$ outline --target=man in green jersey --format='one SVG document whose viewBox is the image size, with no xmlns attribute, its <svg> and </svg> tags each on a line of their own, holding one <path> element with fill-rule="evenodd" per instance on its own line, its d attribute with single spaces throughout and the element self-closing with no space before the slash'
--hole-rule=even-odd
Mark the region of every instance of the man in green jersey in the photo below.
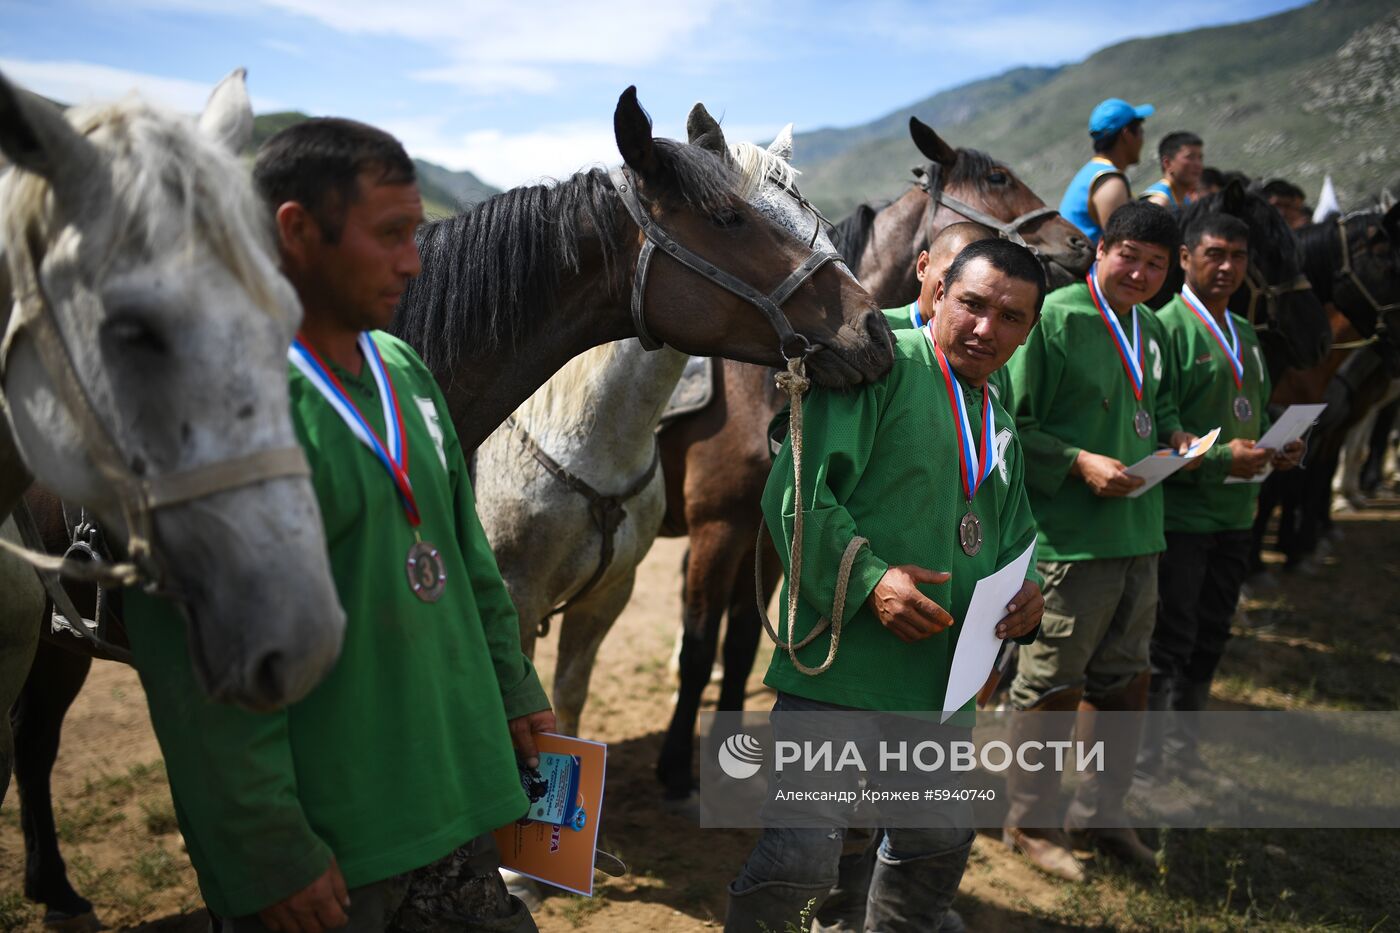
<svg viewBox="0 0 1400 933">
<path fill-rule="evenodd" d="M 505 892 L 490 831 L 522 816 L 526 808 L 515 755 L 534 756 L 533 732 L 554 728 L 548 700 L 520 646 L 517 618 L 477 517 L 466 467 L 443 397 L 427 368 L 407 345 L 384 333 L 407 281 L 420 270 L 414 234 L 423 214 L 412 161 L 392 136 L 351 121 L 318 118 L 295 125 L 266 141 L 255 163 L 255 180 L 274 213 L 284 271 L 298 292 L 305 314 L 291 356 L 290 387 L 293 421 L 310 463 L 321 514 L 304 517 L 323 526 L 339 597 L 348 619 L 341 657 L 328 677 L 304 699 L 276 713 L 257 714 L 204 701 L 195 685 L 183 626 L 168 603 L 134 591 L 127 602 L 131 643 L 165 760 L 181 828 L 207 904 L 225 930 L 318 933 L 323 930 L 535 930 L 529 912 Z"/>
<path fill-rule="evenodd" d="M 1138 762 L 1138 770 L 1149 779 L 1200 772 L 1194 714 L 1204 708 L 1249 566 L 1251 532 L 1259 486 L 1252 483 L 1225 484 L 1226 478 L 1252 479 L 1269 466 L 1284 470 L 1295 466 L 1304 446 L 1300 440 L 1277 452 L 1254 443 L 1267 429 L 1270 380 L 1255 332 L 1246 320 L 1228 311 L 1229 298 L 1243 285 L 1249 260 L 1249 228 L 1243 221 L 1220 212 L 1197 215 L 1185 231 L 1179 258 L 1186 277 L 1182 292 L 1156 314 L 1165 333 L 1164 364 L 1172 373 L 1181 422 L 1203 429 L 1219 425 L 1222 432 L 1198 471 L 1172 475 L 1164 484 L 1166 549 L 1159 562 L 1159 599 L 1150 652 L 1152 674 L 1148 708 L 1159 714 L 1175 710 L 1174 724 L 1163 748 L 1166 715 L 1150 718 Z"/>
<path fill-rule="evenodd" d="M 1040 537 L 1037 556 L 1045 587 L 1046 609 L 1039 639 L 1021 651 L 1010 697 L 1015 710 L 1080 711 L 1077 739 L 1091 742 L 1097 711 L 1142 711 L 1147 701 L 1149 644 L 1157 597 L 1157 555 L 1164 549 L 1161 487 L 1129 497 L 1144 482 L 1124 469 L 1164 445 L 1182 450 L 1195 438 L 1182 430 L 1165 362 L 1166 337 L 1152 312 L 1138 305 L 1159 291 L 1178 240 L 1176 222 L 1165 209 L 1146 202 L 1128 202 L 1111 215 L 1098 249 L 1097 261 L 1084 282 L 1055 291 L 1047 298 L 1042 322 L 1008 365 L 1018 431 L 1026 452 L 1026 486 Z M 1059 773 L 1049 768 L 1011 773 L 1005 840 L 1045 872 L 1071 880 L 1083 880 L 1084 873 L 1056 814 Z M 1152 863 L 1153 854 L 1123 822 L 1122 801 L 1131 783 L 1137 743 L 1117 740 L 1108 747 L 1104 772 L 1087 775 L 1063 824 L 1072 831 L 1098 826 L 1078 841 L 1140 864 Z M 1060 724 L 1059 718 L 1019 715 L 1012 720 L 1018 742 L 1068 736 L 1039 734 Z"/>
<path fill-rule="evenodd" d="M 986 391 L 986 380 L 1024 340 L 1038 316 L 1046 285 L 1039 263 L 1027 249 L 991 238 L 968 246 L 953 262 L 934 294 L 932 324 L 897 332 L 894 368 L 882 379 L 849 392 L 813 388 L 803 401 L 803 535 L 795 633 L 782 622 L 779 638 L 800 640 L 832 611 L 844 552 L 855 537 L 868 539 L 851 564 L 843 609 L 831 635 L 795 650 L 796 664 L 785 647 L 775 651 L 765 682 L 779 692 L 774 711 L 941 711 L 959 627 L 977 581 L 1024 552 L 1036 536 L 1022 481 L 1024 462 L 1007 414 Z M 861 908 L 866 929 L 931 931 L 939 929 L 965 867 L 972 840 L 971 829 L 953 822 L 929 829 L 886 827 Z M 730 891 L 727 930 L 782 929 L 813 902 L 816 915 L 839 878 L 845 826 L 822 828 L 767 828 Z M 794 447 L 789 437 L 777 458 L 762 500 L 767 523 L 788 571 L 795 527 Z M 1000 638 L 1032 639 L 1042 608 L 1037 583 L 1028 579 L 996 630 Z M 960 458 L 975 464 L 970 482 L 960 473 Z"/>
</svg>

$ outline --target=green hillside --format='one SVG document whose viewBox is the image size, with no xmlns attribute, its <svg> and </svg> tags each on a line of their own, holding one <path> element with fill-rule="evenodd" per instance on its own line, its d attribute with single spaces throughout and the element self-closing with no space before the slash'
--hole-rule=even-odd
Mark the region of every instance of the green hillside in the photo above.
<svg viewBox="0 0 1400 933">
<path fill-rule="evenodd" d="M 483 182 L 469 171 L 457 172 L 415 157 L 414 163 L 417 170 L 419 187 L 424 201 L 425 212 L 430 218 L 449 215 L 496 194 L 499 190 Z M 262 142 L 275 133 L 307 118 L 307 114 L 294 111 L 256 115 L 252 145 L 255 150 Z"/>
<path fill-rule="evenodd" d="M 960 119 L 932 123 L 951 144 L 987 150 L 1006 162 L 1049 203 L 1057 203 L 1067 181 L 1091 153 L 1085 123 L 1094 104 L 1108 95 L 1154 104 L 1158 111 L 1149 121 L 1144 160 L 1131 174 L 1139 187 L 1155 178 L 1156 140 L 1173 129 L 1194 129 L 1206 139 L 1206 163 L 1259 176 L 1290 178 L 1315 198 L 1325 174 L 1332 173 L 1343 206 L 1360 203 L 1400 175 L 1400 16 L 1392 0 L 1322 0 L 1304 7 L 1247 23 L 1128 41 L 1097 52 L 1084 61 L 1059 70 L 1026 92 Z M 906 133 L 907 114 L 933 102 L 989 85 L 986 81 L 939 95 L 880 121 L 891 128 L 886 138 L 870 139 L 866 127 L 854 129 L 861 141 L 842 152 L 828 135 L 816 149 L 840 152 L 833 157 L 812 159 L 799 140 L 795 151 L 806 193 L 834 216 L 843 216 L 861 200 L 899 195 L 909 179 L 909 168 L 921 159 Z"/>
</svg>

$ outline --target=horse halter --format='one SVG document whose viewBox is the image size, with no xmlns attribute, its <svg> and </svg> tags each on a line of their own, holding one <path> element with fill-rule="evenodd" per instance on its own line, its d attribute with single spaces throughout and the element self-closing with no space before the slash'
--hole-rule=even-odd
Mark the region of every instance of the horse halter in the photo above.
<svg viewBox="0 0 1400 933">
<path fill-rule="evenodd" d="M 845 262 L 836 251 L 815 250 L 773 291 L 766 294 L 735 276 L 719 269 L 712 263 L 683 246 L 653 219 L 642 203 L 635 184 L 630 181 L 625 170 L 620 166 L 610 172 L 609 177 L 627 212 L 644 236 L 634 275 L 631 298 L 631 312 L 637 336 L 644 349 L 649 351 L 661 348 L 664 344 L 652 336 L 645 323 L 644 304 L 646 281 L 652 257 L 658 247 L 667 255 L 722 288 L 752 304 L 762 313 L 777 334 L 784 360 L 804 359 L 818 348 L 791 327 L 781 309 L 782 304 L 808 279 L 828 262 Z"/>
<path fill-rule="evenodd" d="M 1256 331 L 1262 332 L 1270 329 L 1277 317 L 1276 311 L 1279 298 L 1283 295 L 1295 292 L 1310 291 L 1312 287 L 1308 279 L 1301 273 L 1286 283 L 1270 284 L 1251 257 L 1247 267 L 1244 285 L 1249 291 L 1249 299 L 1246 318 Z M 1265 316 L 1262 323 L 1256 321 L 1256 309 L 1261 299 L 1263 300 Z"/>
<path fill-rule="evenodd" d="M 1334 276 L 1347 279 L 1369 305 L 1376 316 L 1377 330 L 1385 329 L 1384 316 L 1389 313 L 1400 310 L 1400 302 L 1381 304 L 1356 273 L 1351 260 L 1351 253 L 1346 228 L 1347 217 L 1337 217 L 1336 223 L 1341 255 L 1341 263 Z M 1389 233 L 1384 234 L 1389 240 Z"/>
<path fill-rule="evenodd" d="M 193 468 L 152 477 L 138 476 L 127 464 L 123 454 L 95 412 L 54 317 L 51 304 L 43 290 L 38 270 L 25 246 L 14 244 L 10 267 L 16 294 L 15 308 L 0 343 L 0 409 L 9 410 L 3 397 L 3 382 L 11 352 L 21 334 L 31 340 L 39 354 L 42 367 L 78 429 L 86 455 L 106 481 L 115 488 L 128 532 L 128 562 L 116 563 L 72 561 L 25 549 L 0 540 L 0 545 L 39 569 L 109 586 L 125 586 L 144 583 L 168 592 L 152 548 L 155 511 L 275 478 L 310 476 L 310 468 L 300 446 L 266 449 Z"/>
<path fill-rule="evenodd" d="M 1048 206 L 1037 208 L 1020 215 L 1009 222 L 1004 222 L 946 193 L 940 184 L 935 184 L 934 180 L 941 177 L 941 170 L 931 162 L 914 170 L 920 188 L 928 194 L 935 209 L 941 204 L 960 216 L 993 229 L 1001 237 L 1030 250 L 1035 255 L 1039 256 L 1038 250 L 1021 236 L 1020 229 L 1041 218 L 1060 215 L 1058 210 Z"/>
</svg>

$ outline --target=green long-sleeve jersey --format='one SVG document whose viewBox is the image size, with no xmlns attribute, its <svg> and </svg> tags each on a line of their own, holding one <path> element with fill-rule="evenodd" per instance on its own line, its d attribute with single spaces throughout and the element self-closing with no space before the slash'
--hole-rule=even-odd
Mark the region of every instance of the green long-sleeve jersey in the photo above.
<svg viewBox="0 0 1400 933">
<path fill-rule="evenodd" d="M 1080 450 L 1113 457 L 1128 466 L 1166 445 L 1181 425 L 1165 356 L 1166 334 L 1154 314 L 1144 307 L 1138 313 L 1144 360 L 1142 400 L 1136 398 L 1111 334 L 1092 301 L 1086 281 L 1056 290 L 1047 296 L 1040 321 L 1006 366 L 1014 397 L 1016 426 L 1026 453 L 1026 484 L 1039 535 L 1038 557 L 1044 560 L 1069 561 L 1137 556 L 1164 550 L 1162 489 L 1160 485 L 1135 498 L 1099 498 L 1082 480 L 1068 476 Z M 1140 409 L 1152 414 L 1153 430 L 1145 439 L 1134 430 L 1134 413 Z M 1131 315 L 1118 316 L 1131 338 Z"/>
<path fill-rule="evenodd" d="M 985 541 L 976 557 L 963 553 L 957 527 L 969 508 L 960 480 L 956 424 L 939 367 L 924 333 L 910 328 L 897 332 L 894 366 L 884 378 L 849 392 L 815 388 L 804 398 L 803 481 L 804 529 L 797 634 L 799 641 L 832 607 L 841 556 L 853 535 L 870 539 L 855 561 L 850 578 L 837 659 L 827 672 L 811 677 L 795 669 L 784 648 L 775 649 L 765 682 L 776 689 L 816 700 L 873 710 L 941 710 L 955 646 L 975 583 L 1020 554 L 1034 540 L 1034 527 L 1023 484 L 1023 457 L 1008 414 L 993 400 L 996 464 L 970 504 L 981 523 Z M 906 563 L 953 574 L 948 584 L 920 586 L 921 591 L 945 608 L 956 622 L 950 629 L 913 644 L 906 644 L 882 626 L 865 601 L 888 567 Z M 795 516 L 792 438 L 788 438 L 774 463 L 762 500 L 766 524 L 788 571 Z M 828 635 L 797 652 L 802 663 L 813 668 L 826 658 Z M 982 392 L 962 386 L 972 424 L 981 425 Z M 786 604 L 790 576 L 784 582 L 781 606 Z M 780 622 L 780 637 L 787 639 L 786 619 Z"/>
<path fill-rule="evenodd" d="M 412 593 L 405 572 L 405 558 L 415 538 L 388 473 L 298 370 L 289 371 L 293 421 L 310 463 L 337 591 L 348 620 L 341 657 L 328 676 L 306 698 L 277 713 L 257 714 L 203 700 L 194 678 L 183 625 L 168 603 L 131 591 L 126 604 L 132 647 L 166 763 L 178 817 L 206 902 L 225 917 L 251 914 L 303 888 L 323 872 L 334 855 L 349 887 L 363 885 L 428 864 L 472 838 L 518 818 L 526 810 L 506 721 L 550 705 L 520 644 L 517 617 L 476 514 L 466 466 L 444 400 L 429 371 L 407 345 L 384 333 L 373 334 L 401 404 L 412 487 L 422 516 L 421 537 L 437 547 L 445 564 L 447 584 L 438 602 L 423 602 Z M 370 425 L 383 438 L 382 406 L 368 365 L 358 377 L 336 367 L 335 372 Z"/>
<path fill-rule="evenodd" d="M 1181 420 L 1185 429 L 1199 435 L 1219 425 L 1222 433 L 1198 470 L 1177 472 L 1164 483 L 1165 527 L 1167 531 L 1201 533 L 1251 528 L 1260 485 L 1249 483 L 1224 485 L 1232 462 L 1228 442 L 1236 438 L 1258 439 L 1269 427 L 1267 404 L 1272 385 L 1254 328 L 1240 316 L 1231 314 L 1242 348 L 1243 374 L 1242 387 L 1236 387 L 1227 353 L 1178 295 L 1156 313 L 1167 337 L 1166 366 L 1172 371 Z M 1235 414 L 1235 399 L 1241 395 L 1249 401 L 1250 417 L 1241 421 Z"/>
</svg>

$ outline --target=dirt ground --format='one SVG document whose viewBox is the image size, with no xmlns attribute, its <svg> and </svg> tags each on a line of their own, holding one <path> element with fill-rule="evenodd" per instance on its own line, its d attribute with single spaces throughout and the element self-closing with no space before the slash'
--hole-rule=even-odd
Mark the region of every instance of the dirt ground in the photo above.
<svg viewBox="0 0 1400 933">
<path fill-rule="evenodd" d="M 1289 837 L 1223 832 L 1168 839 L 1168 856 L 1157 878 L 1130 878 L 1108 872 L 1077 888 L 1038 875 L 991 836 L 979 836 L 957 903 L 972 929 L 1003 931 L 1074 929 L 1395 929 L 1400 908 L 1393 872 L 1400 868 L 1400 845 L 1394 832 L 1296 834 Z M 652 767 L 667 722 L 674 683 L 668 664 L 679 614 L 679 570 L 685 540 L 661 540 L 643 565 L 633 600 L 602 648 L 581 732 L 609 744 L 609 769 L 602 844 L 631 866 L 628 877 L 601 878 L 594 899 L 552 893 L 536 916 L 542 931 L 686 931 L 719 927 L 728 884 L 753 842 L 752 832 L 707 830 L 661 807 Z M 68 719 L 54 780 L 63 848 L 75 886 L 98 904 L 98 915 L 113 929 L 191 933 L 207 928 L 194 878 L 183 850 L 139 683 L 131 669 L 99 661 Z M 1250 616 L 1237 629 L 1215 698 L 1224 704 L 1394 710 L 1400 705 L 1400 642 L 1394 607 L 1400 596 L 1400 501 L 1391 497 L 1338 521 L 1344 536 L 1314 576 L 1278 576 L 1278 585 L 1249 604 Z M 21 895 L 23 849 L 14 791 L 0 810 L 0 930 L 40 930 L 40 915 Z M 547 639 L 538 660 L 547 684 L 552 677 L 555 640 Z M 772 702 L 755 673 L 748 705 L 761 709 Z M 1355 868 L 1345 854 L 1367 850 L 1367 865 Z M 769 656 L 761 649 L 758 672 Z"/>
</svg>

